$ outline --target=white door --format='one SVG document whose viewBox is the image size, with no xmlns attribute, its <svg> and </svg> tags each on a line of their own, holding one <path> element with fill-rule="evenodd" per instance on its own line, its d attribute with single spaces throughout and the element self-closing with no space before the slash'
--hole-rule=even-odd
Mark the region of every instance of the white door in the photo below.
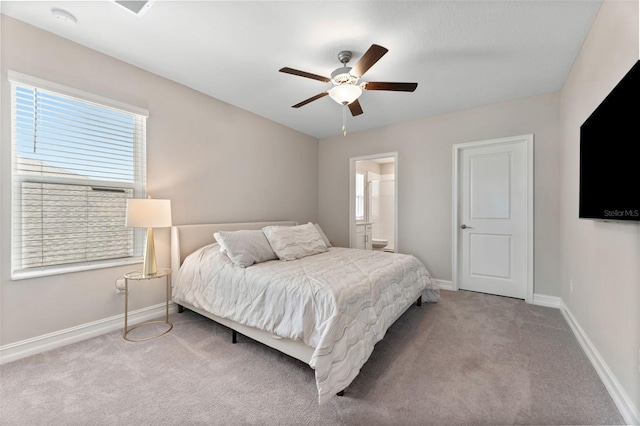
<svg viewBox="0 0 640 426">
<path fill-rule="evenodd" d="M 458 157 L 457 166 L 458 172 L 457 191 L 458 203 L 456 226 L 458 256 L 458 287 L 462 289 L 532 300 L 532 178 L 532 135 L 521 136 L 461 145 L 455 147 Z"/>
</svg>

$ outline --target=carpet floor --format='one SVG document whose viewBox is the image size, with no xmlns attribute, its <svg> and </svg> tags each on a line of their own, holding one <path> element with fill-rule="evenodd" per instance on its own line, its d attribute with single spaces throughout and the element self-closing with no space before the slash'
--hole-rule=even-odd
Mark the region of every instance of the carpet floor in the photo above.
<svg viewBox="0 0 640 426">
<path fill-rule="evenodd" d="M 580 424 L 603 425 L 624 424 L 623 419 L 559 310 L 531 305 L 521 300 L 463 291 L 441 291 L 441 302 L 413 306 L 390 328 L 343 397 L 336 397 L 322 407 L 318 405 L 313 370 L 307 365 L 241 335 L 234 346 L 230 330 L 190 311 L 171 315 L 174 330 L 158 339 L 136 343 L 124 341 L 120 332 L 113 332 L 0 366 L 0 425 L 391 425 L 532 425 Z M 153 325 L 135 330 L 140 334 L 152 332 Z"/>
</svg>

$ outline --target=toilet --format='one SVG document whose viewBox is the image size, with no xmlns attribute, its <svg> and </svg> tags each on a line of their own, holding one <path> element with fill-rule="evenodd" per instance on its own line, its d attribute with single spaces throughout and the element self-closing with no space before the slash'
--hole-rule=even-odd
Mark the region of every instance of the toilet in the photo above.
<svg viewBox="0 0 640 426">
<path fill-rule="evenodd" d="M 372 239 L 372 248 L 378 250 L 380 250 L 387 246 L 388 242 L 388 240 L 382 239 Z"/>
</svg>

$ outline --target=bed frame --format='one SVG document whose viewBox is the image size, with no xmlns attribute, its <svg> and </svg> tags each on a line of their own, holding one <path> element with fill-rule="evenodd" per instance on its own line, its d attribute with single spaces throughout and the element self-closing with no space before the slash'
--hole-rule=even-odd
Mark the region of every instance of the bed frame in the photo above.
<svg viewBox="0 0 640 426">
<path fill-rule="evenodd" d="M 266 226 L 278 225 L 283 226 L 296 226 L 299 222 L 291 221 L 276 221 L 272 222 L 261 222 L 187 225 L 171 226 L 171 256 L 172 282 L 176 282 L 176 275 L 186 256 L 201 247 L 215 242 L 213 235 L 215 232 L 254 229 L 261 229 Z M 180 313 L 185 308 L 197 313 L 227 327 L 232 330 L 232 343 L 236 343 L 238 333 L 264 344 L 305 363 L 310 363 L 314 348 L 308 346 L 302 342 L 280 337 L 256 328 L 243 325 L 225 318 L 222 318 L 183 302 L 173 302 L 178 305 Z M 421 294 L 416 296 L 417 305 L 421 306 L 422 298 Z M 412 302 L 402 310 L 396 319 L 400 317 L 413 303 Z M 341 391 L 338 395 L 344 394 Z"/>
</svg>

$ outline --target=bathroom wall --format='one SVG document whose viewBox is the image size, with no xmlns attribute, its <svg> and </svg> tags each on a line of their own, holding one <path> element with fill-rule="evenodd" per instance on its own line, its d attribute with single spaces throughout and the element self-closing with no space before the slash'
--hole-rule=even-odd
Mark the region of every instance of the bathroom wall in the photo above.
<svg viewBox="0 0 640 426">
<path fill-rule="evenodd" d="M 370 192 L 369 203 L 369 210 L 370 214 L 369 219 L 372 223 L 372 239 L 383 239 L 389 241 L 384 250 L 393 250 L 394 246 L 394 234 L 395 194 L 395 174 L 381 174 L 369 173 L 368 180 L 368 188 Z"/>
<path fill-rule="evenodd" d="M 395 165 L 394 161 L 389 163 L 384 163 L 380 164 L 380 174 L 383 175 L 394 175 L 395 173 Z"/>
<path fill-rule="evenodd" d="M 363 160 L 361 161 L 357 161 L 356 164 L 356 171 L 359 172 L 371 172 L 375 173 L 380 174 L 380 164 L 374 161 Z"/>
<path fill-rule="evenodd" d="M 384 239 L 388 239 L 389 243 L 385 249 L 390 250 L 394 250 L 395 244 L 395 218 L 395 187 L 395 162 L 391 162 L 389 163 L 384 163 L 380 165 L 380 171 L 382 178 L 389 183 L 384 183 L 383 194 L 388 193 L 388 195 L 381 197 L 382 223 L 384 227 L 381 233 L 382 233 Z"/>
</svg>

